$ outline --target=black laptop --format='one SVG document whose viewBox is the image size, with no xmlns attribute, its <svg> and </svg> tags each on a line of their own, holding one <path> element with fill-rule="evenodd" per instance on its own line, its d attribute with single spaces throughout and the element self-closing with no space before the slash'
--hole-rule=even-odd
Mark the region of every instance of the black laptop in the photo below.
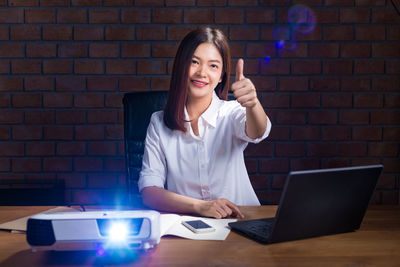
<svg viewBox="0 0 400 267">
<path fill-rule="evenodd" d="M 359 229 L 383 167 L 382 165 L 327 169 L 289 172 L 275 218 L 244 220 L 228 223 L 232 230 L 262 243 L 273 243 L 354 231 Z"/>
</svg>

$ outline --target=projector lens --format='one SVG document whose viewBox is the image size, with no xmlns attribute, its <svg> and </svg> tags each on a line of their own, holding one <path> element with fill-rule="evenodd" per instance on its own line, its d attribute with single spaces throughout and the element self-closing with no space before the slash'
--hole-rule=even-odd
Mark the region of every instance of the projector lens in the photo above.
<svg viewBox="0 0 400 267">
<path fill-rule="evenodd" d="M 129 236 L 135 236 L 139 234 L 143 220 L 142 218 L 136 218 L 132 219 L 97 219 L 97 223 L 101 236 L 108 237 L 113 240 L 122 240 Z"/>
</svg>

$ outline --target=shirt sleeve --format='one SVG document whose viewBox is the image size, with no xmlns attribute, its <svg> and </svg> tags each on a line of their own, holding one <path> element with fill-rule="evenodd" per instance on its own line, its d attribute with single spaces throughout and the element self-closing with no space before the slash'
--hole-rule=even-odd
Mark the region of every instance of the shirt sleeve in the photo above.
<svg viewBox="0 0 400 267">
<path fill-rule="evenodd" d="M 232 112 L 232 118 L 234 126 L 234 129 L 236 137 L 246 142 L 257 143 L 258 143 L 265 139 L 269 134 L 271 130 L 272 125 L 268 117 L 266 115 L 267 125 L 266 130 L 262 136 L 258 138 L 251 138 L 247 135 L 245 130 L 246 128 L 246 109 L 243 107 L 237 102 L 236 101 L 237 104 L 234 108 Z"/>
<path fill-rule="evenodd" d="M 157 130 L 157 126 L 160 126 L 159 116 L 155 116 L 158 114 L 153 114 L 149 125 L 147 131 L 147 135 L 146 135 L 144 152 L 142 164 L 142 169 L 139 176 L 138 187 L 140 192 L 144 187 L 155 186 L 163 188 L 166 180 L 166 164 L 165 155 L 162 149 L 160 139 L 159 130 Z"/>
</svg>

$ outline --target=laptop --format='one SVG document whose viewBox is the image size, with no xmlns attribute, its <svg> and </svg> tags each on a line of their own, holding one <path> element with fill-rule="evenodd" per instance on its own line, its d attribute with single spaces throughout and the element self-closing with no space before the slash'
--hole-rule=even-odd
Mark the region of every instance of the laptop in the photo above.
<svg viewBox="0 0 400 267">
<path fill-rule="evenodd" d="M 230 228 L 234 231 L 262 243 L 274 243 L 340 233 L 351 232 L 359 229 L 382 170 L 384 165 L 372 165 L 366 166 L 339 168 L 289 172 L 275 218 L 244 220 L 229 223 Z"/>
</svg>

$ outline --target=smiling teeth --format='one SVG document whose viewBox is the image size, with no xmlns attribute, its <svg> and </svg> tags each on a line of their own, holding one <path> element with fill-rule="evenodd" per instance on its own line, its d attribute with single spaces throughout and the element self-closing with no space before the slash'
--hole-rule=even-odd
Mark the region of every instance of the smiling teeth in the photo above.
<svg viewBox="0 0 400 267">
<path fill-rule="evenodd" d="M 206 85 L 207 83 L 199 81 L 192 81 L 195 83 L 199 84 Z"/>
</svg>

